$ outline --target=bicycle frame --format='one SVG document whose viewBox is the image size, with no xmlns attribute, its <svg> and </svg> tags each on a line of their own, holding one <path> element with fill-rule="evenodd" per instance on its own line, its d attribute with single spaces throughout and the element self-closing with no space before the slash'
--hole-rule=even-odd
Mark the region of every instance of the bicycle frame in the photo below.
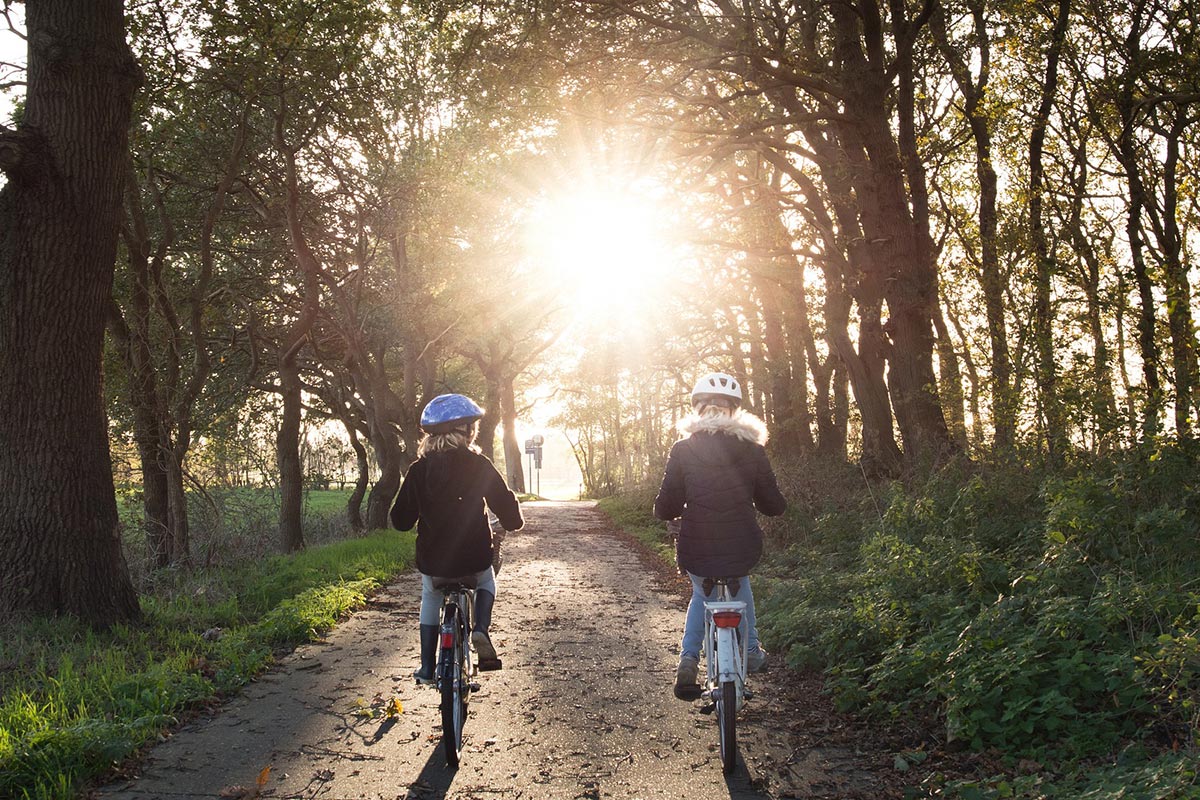
<svg viewBox="0 0 1200 800">
<path fill-rule="evenodd" d="M 747 637 L 741 635 L 740 630 L 747 604 L 741 601 L 729 600 L 727 586 L 718 583 L 716 601 L 705 601 L 705 630 L 707 680 L 705 690 L 706 697 L 712 702 L 716 701 L 716 694 L 725 682 L 733 681 L 737 689 L 737 711 L 744 705 L 745 695 L 747 648 Z"/>
<path fill-rule="evenodd" d="M 477 671 L 469 636 L 472 628 L 474 607 L 474 589 L 459 583 L 451 583 L 443 588 L 443 613 L 439 636 L 439 656 L 436 672 L 438 689 L 441 695 L 441 712 L 444 749 L 448 765 L 453 768 L 458 766 L 462 752 L 463 734 L 470 695 L 477 687 L 471 682 Z"/>
<path fill-rule="evenodd" d="M 466 669 L 463 678 L 470 678 L 475 672 L 473 654 L 468 638 L 473 622 L 474 592 L 471 588 L 453 587 L 443 591 L 443 610 L 440 628 L 438 669 L 437 674 L 440 689 L 442 679 L 454 679 L 455 660 L 453 655 L 457 637 L 461 637 Z M 458 625 L 459 618 L 463 624 Z"/>
<path fill-rule="evenodd" d="M 705 601 L 705 637 L 707 678 L 703 693 L 709 702 L 702 712 L 715 711 L 718 725 L 720 752 L 723 771 L 727 776 L 735 771 L 737 762 L 736 717 L 749 695 L 745 688 L 748 635 L 742 634 L 747 603 L 730 599 L 726 579 L 710 579 L 705 580 L 704 588 L 708 593 L 714 585 L 717 590 L 715 601 Z"/>
</svg>

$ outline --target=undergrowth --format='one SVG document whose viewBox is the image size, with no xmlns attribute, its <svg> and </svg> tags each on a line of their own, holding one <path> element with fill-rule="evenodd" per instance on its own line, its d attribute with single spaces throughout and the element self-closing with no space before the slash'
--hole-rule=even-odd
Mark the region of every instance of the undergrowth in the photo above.
<svg viewBox="0 0 1200 800">
<path fill-rule="evenodd" d="M 142 597 L 143 622 L 98 633 L 69 619 L 35 619 L 7 623 L 0 632 L 0 797 L 64 800 L 74 796 L 83 782 L 105 773 L 187 713 L 234 691 L 271 663 L 274 653 L 320 636 L 382 583 L 412 564 L 413 535 L 378 531 L 373 535 L 307 550 L 293 556 L 276 556 L 234 569 L 177 574 L 172 585 L 159 585 L 154 595 Z"/>
</svg>

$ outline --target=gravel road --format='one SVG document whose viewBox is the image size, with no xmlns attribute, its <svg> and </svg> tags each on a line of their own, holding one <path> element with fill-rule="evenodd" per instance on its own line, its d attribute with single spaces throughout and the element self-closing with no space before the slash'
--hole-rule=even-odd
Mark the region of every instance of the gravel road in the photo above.
<svg viewBox="0 0 1200 800">
<path fill-rule="evenodd" d="M 681 581 L 646 564 L 590 503 L 526 503 L 527 528 L 507 538 L 492 635 L 505 669 L 480 675 L 481 691 L 472 696 L 461 768 L 448 770 L 441 750 L 437 691 L 416 685 L 418 575 L 403 575 L 321 642 L 300 647 L 214 715 L 193 721 L 153 748 L 131 777 L 98 790 L 96 796 L 116 800 L 184 800 L 221 797 L 438 799 L 443 798 L 722 798 L 845 796 L 846 754 L 832 749 L 805 751 L 802 780 L 796 781 L 797 757 L 773 714 L 769 677 L 764 677 L 738 731 L 744 763 L 728 780 L 720 770 L 715 719 L 674 698 L 671 689 L 686 596 Z M 381 711 L 395 697 L 404 709 L 389 719 Z M 781 770 L 788 775 L 786 794 L 779 794 Z"/>
</svg>

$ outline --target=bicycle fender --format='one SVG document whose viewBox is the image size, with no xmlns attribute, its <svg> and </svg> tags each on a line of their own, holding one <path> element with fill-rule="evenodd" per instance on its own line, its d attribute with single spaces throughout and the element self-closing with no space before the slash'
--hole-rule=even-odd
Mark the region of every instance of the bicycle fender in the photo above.
<svg viewBox="0 0 1200 800">
<path fill-rule="evenodd" d="M 717 629 L 717 672 L 723 681 L 731 678 L 739 673 L 738 664 L 740 653 L 740 649 L 736 636 L 736 629 L 732 628 Z"/>
</svg>

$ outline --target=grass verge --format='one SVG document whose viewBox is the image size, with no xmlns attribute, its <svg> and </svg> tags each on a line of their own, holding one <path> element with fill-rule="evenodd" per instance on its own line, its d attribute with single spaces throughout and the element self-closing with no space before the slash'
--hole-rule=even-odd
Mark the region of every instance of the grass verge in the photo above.
<svg viewBox="0 0 1200 800">
<path fill-rule="evenodd" d="M 178 575 L 174 584 L 142 599 L 144 621 L 134 626 L 117 626 L 106 632 L 95 632 L 70 619 L 33 619 L 6 623 L 0 630 L 0 798 L 67 800 L 87 781 L 103 775 L 187 714 L 237 690 L 273 661 L 274 654 L 320 636 L 384 582 L 413 563 L 414 535 L 380 531 L 371 535 L 231 569 Z"/>
</svg>

